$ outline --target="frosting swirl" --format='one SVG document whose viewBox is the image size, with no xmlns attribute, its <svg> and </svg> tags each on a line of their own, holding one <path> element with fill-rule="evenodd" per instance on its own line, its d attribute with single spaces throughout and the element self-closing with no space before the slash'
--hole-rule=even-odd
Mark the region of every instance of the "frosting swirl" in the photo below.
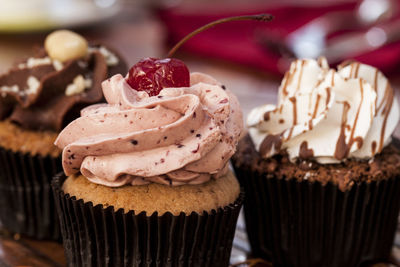
<svg viewBox="0 0 400 267">
<path fill-rule="evenodd" d="M 211 77 L 200 73 L 191 73 L 191 87 L 173 88 L 164 88 L 159 95 L 150 97 L 146 92 L 133 90 L 121 75 L 116 75 L 102 83 L 103 92 L 108 104 L 93 105 L 81 111 L 81 117 L 69 124 L 60 134 L 54 144 L 63 149 L 63 166 L 66 174 L 71 175 L 79 171 L 92 182 L 109 186 L 121 186 L 127 184 L 138 185 L 152 182 L 171 185 L 196 184 L 206 182 L 212 177 L 216 178 L 226 173 L 229 159 L 233 154 L 243 128 L 242 121 L 242 114 L 237 98 Z"/>
<path fill-rule="evenodd" d="M 290 69 L 285 75 L 279 90 L 277 105 L 266 105 L 253 109 L 249 115 L 247 123 L 250 128 L 249 133 L 256 147 L 264 157 L 270 157 L 285 149 L 292 161 L 297 158 L 308 159 L 314 159 L 320 163 L 337 163 L 348 158 L 367 159 L 382 151 L 383 147 L 390 142 L 392 134 L 399 120 L 399 106 L 394 96 L 394 92 L 387 78 L 377 69 L 371 66 L 355 62 L 345 63 L 339 66 L 338 70 L 330 69 L 325 59 L 321 57 L 318 61 L 307 59 L 298 60 L 292 63 Z"/>
</svg>

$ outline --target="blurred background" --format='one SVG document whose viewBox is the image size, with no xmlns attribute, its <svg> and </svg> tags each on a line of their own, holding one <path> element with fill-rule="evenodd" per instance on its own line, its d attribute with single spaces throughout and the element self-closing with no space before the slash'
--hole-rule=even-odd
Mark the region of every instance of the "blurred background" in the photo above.
<svg viewBox="0 0 400 267">
<path fill-rule="evenodd" d="M 378 67 L 388 76 L 397 90 L 400 86 L 400 0 L 303 0 L 283 0 L 277 1 L 249 0 L 245 1 L 231 0 L 187 0 L 12 0 L 0 0 L 0 73 L 4 73 L 17 61 L 29 57 L 34 46 L 42 46 L 46 35 L 55 29 L 68 28 L 81 34 L 89 40 L 103 42 L 117 49 L 131 66 L 143 57 L 165 57 L 169 49 L 183 37 L 200 26 L 223 17 L 248 14 L 269 13 L 275 16 L 274 21 L 265 23 L 250 21 L 232 22 L 218 26 L 196 36 L 186 43 L 174 56 L 186 62 L 191 71 L 199 71 L 212 75 L 234 92 L 239 98 L 245 114 L 252 108 L 267 103 L 276 102 L 276 94 L 280 81 L 292 60 L 297 57 L 306 57 L 315 58 L 324 55 L 333 67 L 344 60 L 354 59 Z M 232 262 L 244 260 L 248 248 L 241 220 L 234 247 Z M 0 251 L 4 250 L 5 243 L 0 244 Z M 400 247 L 400 236 L 395 240 Z M 396 248 L 396 255 L 400 255 L 400 249 Z M 400 136 L 399 126 L 395 135 Z"/>
<path fill-rule="evenodd" d="M 230 16 L 247 14 L 270 13 L 276 17 L 272 22 L 265 23 L 250 21 L 232 22 L 215 27 L 194 37 L 181 48 L 175 56 L 184 60 L 192 71 L 203 71 L 211 74 L 222 81 L 239 95 L 246 113 L 250 107 L 265 103 L 266 99 L 273 102 L 280 79 L 293 58 L 326 56 L 332 67 L 344 60 L 353 59 L 376 66 L 389 76 L 395 85 L 400 83 L 400 0 L 328 0 L 324 1 L 310 0 L 299 1 L 293 0 L 268 1 L 254 0 L 248 1 L 226 0 L 213 1 L 177 0 L 37 0 L 0 0 L 0 73 L 5 72 L 15 61 L 30 55 L 33 46 L 42 45 L 46 35 L 54 29 L 67 28 L 77 31 L 90 40 L 103 42 L 116 48 L 131 66 L 143 57 L 165 57 L 167 50 L 186 35 L 198 27 L 217 19 Z"/>
<path fill-rule="evenodd" d="M 181 51 L 193 54 L 240 64 L 273 74 L 281 74 L 286 70 L 291 59 L 295 57 L 317 57 L 324 54 L 332 64 L 351 58 L 375 65 L 388 73 L 394 72 L 399 65 L 400 53 L 400 16 L 398 0 L 357 0 L 321 1 L 313 0 L 295 1 L 291 0 L 275 1 L 226 1 L 141 0 L 134 1 L 120 0 L 0 0 L 1 70 L 13 61 L 13 57 L 27 55 L 32 44 L 40 43 L 49 31 L 59 28 L 67 28 L 77 30 L 89 38 L 111 42 L 124 53 L 128 60 L 135 62 L 141 57 L 150 56 L 161 56 L 166 48 L 196 28 L 218 18 L 236 15 L 260 13 L 271 13 L 276 17 L 272 23 L 237 22 L 219 26 L 192 39 Z"/>
</svg>

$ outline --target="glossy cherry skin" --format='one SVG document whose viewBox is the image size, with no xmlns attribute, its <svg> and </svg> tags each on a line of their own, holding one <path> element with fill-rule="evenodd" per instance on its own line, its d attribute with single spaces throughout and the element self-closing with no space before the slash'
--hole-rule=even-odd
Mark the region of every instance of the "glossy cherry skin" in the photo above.
<svg viewBox="0 0 400 267">
<path fill-rule="evenodd" d="M 163 88 L 174 87 L 190 87 L 190 77 L 188 68 L 183 61 L 173 58 L 158 59 L 154 58 L 145 58 L 136 63 L 129 71 L 127 82 L 132 88 L 138 91 L 146 91 L 151 96 L 156 96 Z"/>
</svg>

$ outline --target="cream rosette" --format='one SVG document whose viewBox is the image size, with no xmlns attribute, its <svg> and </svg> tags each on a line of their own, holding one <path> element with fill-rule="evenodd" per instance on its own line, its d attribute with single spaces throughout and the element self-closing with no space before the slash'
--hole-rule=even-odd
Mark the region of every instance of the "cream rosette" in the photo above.
<svg viewBox="0 0 400 267">
<path fill-rule="evenodd" d="M 249 132 L 256 147 L 264 157 L 270 157 L 285 149 L 292 161 L 298 158 L 307 159 L 312 158 L 321 163 L 337 163 L 347 158 L 371 158 L 382 150 L 384 146 L 390 142 L 392 134 L 399 119 L 399 106 L 394 96 L 394 92 L 387 78 L 376 68 L 356 62 L 340 66 L 338 71 L 330 69 L 325 59 L 321 57 L 318 61 L 307 59 L 298 60 L 292 63 L 280 86 L 277 105 L 266 105 L 253 109 L 248 117 L 247 123 L 250 128 Z"/>
<path fill-rule="evenodd" d="M 202 183 L 225 174 L 227 170 L 227 164 L 234 151 L 243 128 L 241 110 L 236 97 L 210 76 L 198 73 L 191 73 L 191 87 L 173 88 L 164 88 L 158 96 L 149 96 L 145 91 L 137 91 L 130 87 L 122 75 L 116 75 L 102 83 L 104 95 L 108 103 L 88 107 L 81 112 L 81 117 L 69 124 L 60 134 L 55 144 L 63 149 L 63 166 L 66 174 L 71 175 L 79 171 L 92 182 L 109 186 L 119 186 L 127 184 L 138 185 L 152 182 L 173 185 Z"/>
</svg>

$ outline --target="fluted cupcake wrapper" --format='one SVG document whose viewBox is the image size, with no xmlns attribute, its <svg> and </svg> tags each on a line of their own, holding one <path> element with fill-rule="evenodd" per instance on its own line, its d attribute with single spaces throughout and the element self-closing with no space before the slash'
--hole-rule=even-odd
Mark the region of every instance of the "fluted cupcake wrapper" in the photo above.
<svg viewBox="0 0 400 267">
<path fill-rule="evenodd" d="M 33 156 L 27 153 L 14 152 L 0 147 L 0 220 L 3 227 L 12 232 L 21 234 L 40 239 L 45 239 L 60 240 L 61 235 L 51 187 L 51 181 L 53 176 L 62 170 L 61 161 L 60 157 L 55 158 L 50 156 L 45 157 L 38 155 Z"/>
<path fill-rule="evenodd" d="M 105 207 L 98 205 L 94 206 L 91 202 L 85 203 L 82 199 L 78 200 L 62 191 L 61 186 L 66 178 L 63 174 L 58 174 L 53 180 L 52 185 L 60 220 L 66 258 L 69 266 L 228 266 L 238 216 L 244 197 L 243 192 L 234 203 L 209 213 L 198 214 L 194 212 L 189 215 L 182 213 L 177 216 L 167 213 L 160 216 L 155 212 L 149 216 L 144 212 L 137 214 L 133 210 L 126 213 L 121 209 L 115 211 L 113 206 Z"/>
<path fill-rule="evenodd" d="M 294 179 L 278 179 L 271 174 L 259 173 L 249 168 L 236 168 L 235 172 L 246 193 L 244 205 L 245 218 L 248 235 L 252 250 L 252 256 L 265 258 L 273 262 L 274 266 L 358 266 L 363 263 L 388 260 L 390 254 L 394 238 L 400 206 L 400 177 L 394 177 L 376 182 L 354 184 L 350 190 L 342 191 L 335 185 L 331 183 L 324 185 L 319 182 L 298 181 Z"/>
</svg>

